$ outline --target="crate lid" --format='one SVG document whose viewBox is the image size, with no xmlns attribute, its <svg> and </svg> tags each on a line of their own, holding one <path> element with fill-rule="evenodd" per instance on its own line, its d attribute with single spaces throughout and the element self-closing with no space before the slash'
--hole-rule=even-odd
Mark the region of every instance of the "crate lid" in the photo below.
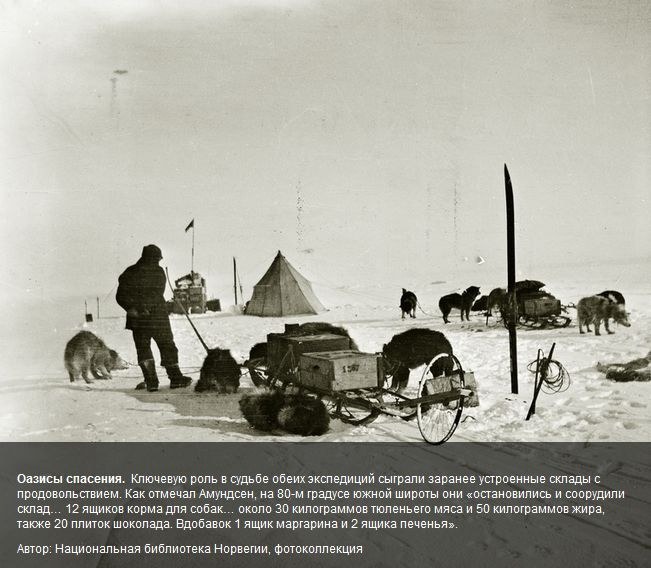
<svg viewBox="0 0 651 568">
<path fill-rule="evenodd" d="M 333 340 L 350 340 L 350 338 L 346 336 L 328 333 L 323 333 L 325 334 L 313 335 L 289 336 L 285 336 L 285 339 L 290 342 L 299 343 L 310 341 Z"/>
<path fill-rule="evenodd" d="M 313 352 L 303 353 L 301 357 L 309 357 L 314 359 L 333 360 L 341 359 L 346 358 L 363 356 L 366 357 L 377 357 L 376 353 L 366 353 L 354 350 L 336 350 L 338 351 L 317 352 Z"/>
</svg>

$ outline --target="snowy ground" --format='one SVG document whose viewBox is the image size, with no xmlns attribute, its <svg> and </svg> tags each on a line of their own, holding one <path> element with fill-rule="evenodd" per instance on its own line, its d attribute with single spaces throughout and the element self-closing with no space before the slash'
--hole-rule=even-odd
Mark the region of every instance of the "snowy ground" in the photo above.
<svg viewBox="0 0 651 568">
<path fill-rule="evenodd" d="M 480 407 L 465 410 L 461 423 L 451 441 L 651 441 L 651 383 L 613 383 L 594 368 L 597 363 L 617 362 L 641 357 L 651 349 L 651 292 L 648 287 L 649 262 L 608 268 L 593 267 L 568 276 L 567 269 L 526 275 L 547 282 L 546 289 L 567 304 L 604 289 L 618 289 L 625 294 L 632 327 L 613 326 L 615 335 L 579 335 L 574 310 L 569 310 L 573 320 L 569 328 L 550 330 L 521 330 L 518 334 L 520 393 L 511 395 L 507 331 L 493 320 L 487 327 L 479 314 L 469 322 L 460 323 L 458 311 L 452 314 L 451 323 L 445 326 L 435 305 L 440 296 L 454 290 L 459 283 L 423 283 L 407 286 L 417 292 L 423 311 L 419 311 L 415 320 L 401 320 L 397 306 L 400 290 L 394 287 L 314 287 L 329 311 L 317 316 L 285 318 L 258 318 L 226 313 L 192 316 L 207 344 L 231 349 L 236 359 L 244 361 L 252 344 L 265 340 L 266 333 L 282 331 L 285 322 L 325 321 L 346 327 L 363 351 L 376 352 L 396 333 L 417 326 L 443 330 L 465 368 L 474 370 L 480 391 Z M 248 441 L 297 440 L 285 433 L 263 434 L 251 430 L 240 414 L 237 402 L 242 393 L 254 388 L 246 374 L 237 395 L 196 394 L 192 389 L 170 392 L 161 368 L 161 391 L 149 394 L 132 391 L 141 376 L 137 367 L 114 373 L 114 380 L 70 384 L 61 361 L 65 343 L 81 326 L 65 326 L 49 320 L 43 325 L 43 316 L 26 321 L 14 336 L 2 340 L 15 364 L 0 381 L 0 439 L 4 441 Z M 325 441 L 421 441 L 416 422 L 406 423 L 391 416 L 382 416 L 369 425 L 355 427 L 333 420 L 329 432 L 318 439 Z M 539 396 L 535 417 L 525 422 L 533 390 L 533 376 L 526 369 L 540 348 L 546 352 L 556 342 L 554 358 L 565 366 L 572 380 L 566 392 Z M 172 323 L 183 369 L 196 380 L 205 352 L 184 317 L 173 316 Z M 132 362 L 136 359 L 130 333 L 124 330 L 123 317 L 104 318 L 86 326 Z M 473 279 L 486 292 L 502 282 Z M 422 371 L 413 371 L 408 388 L 415 392 Z M 22 350 L 30 349 L 29 358 Z"/>
</svg>

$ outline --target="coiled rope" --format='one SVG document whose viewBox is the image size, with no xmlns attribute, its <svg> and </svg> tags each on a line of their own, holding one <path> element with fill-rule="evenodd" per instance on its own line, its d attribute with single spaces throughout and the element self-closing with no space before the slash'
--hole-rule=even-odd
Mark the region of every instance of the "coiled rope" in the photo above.
<svg viewBox="0 0 651 568">
<path fill-rule="evenodd" d="M 553 394 L 563 392 L 567 390 L 571 383 L 571 378 L 569 373 L 565 367 L 559 362 L 555 360 L 549 360 L 545 358 L 542 360 L 541 365 L 546 364 L 547 369 L 546 373 L 540 373 L 540 377 L 542 381 L 542 385 L 541 389 L 548 394 Z M 528 364 L 527 368 L 532 374 L 536 374 L 536 370 L 539 362 L 538 359 Z"/>
<path fill-rule="evenodd" d="M 544 393 L 551 394 L 562 392 L 568 389 L 570 384 L 570 375 L 562 364 L 552 358 L 556 343 L 553 343 L 546 358 L 544 352 L 539 348 L 536 360 L 532 361 L 527 367 L 530 372 L 535 374 L 534 385 L 534 391 L 532 401 L 527 416 L 525 420 L 529 420 L 536 410 L 536 403 L 539 392 L 544 389 Z"/>
</svg>

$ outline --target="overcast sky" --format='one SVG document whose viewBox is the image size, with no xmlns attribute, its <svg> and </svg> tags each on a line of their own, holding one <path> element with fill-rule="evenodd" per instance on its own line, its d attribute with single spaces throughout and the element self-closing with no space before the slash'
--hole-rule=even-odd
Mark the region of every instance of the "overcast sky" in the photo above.
<svg viewBox="0 0 651 568">
<path fill-rule="evenodd" d="M 205 274 L 215 296 L 229 288 L 231 257 L 237 256 L 243 283 L 250 289 L 279 250 L 313 279 L 348 284 L 376 279 L 401 282 L 417 276 L 442 281 L 479 254 L 492 266 L 505 264 L 504 163 L 508 163 L 515 190 L 518 256 L 526 262 L 604 260 L 651 255 L 650 209 L 651 183 L 651 2 L 578 2 L 292 1 L 224 2 L 123 0 L 0 2 L 0 176 L 2 191 L 1 261 L 7 295 L 107 294 L 121 271 L 136 260 L 144 243 L 158 243 L 174 278 L 190 270 L 191 233 L 183 230 L 193 217 L 196 224 L 195 268 Z"/>
</svg>

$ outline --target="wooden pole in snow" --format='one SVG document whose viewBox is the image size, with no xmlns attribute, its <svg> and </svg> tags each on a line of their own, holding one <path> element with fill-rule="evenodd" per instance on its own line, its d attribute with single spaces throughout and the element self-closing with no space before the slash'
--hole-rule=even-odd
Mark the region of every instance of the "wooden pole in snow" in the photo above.
<svg viewBox="0 0 651 568">
<path fill-rule="evenodd" d="M 554 342 L 546 358 L 540 358 L 541 350 L 539 352 L 536 369 L 536 377 L 534 383 L 534 392 L 532 401 L 527 416 L 525 420 L 529 420 L 534 413 L 535 415 L 535 408 L 537 399 L 543 383 L 545 382 L 549 369 L 549 365 L 552 360 L 552 358 L 556 343 Z"/>
<path fill-rule="evenodd" d="M 507 230 L 507 264 L 508 286 L 508 322 L 510 357 L 511 383 L 511 393 L 518 394 L 517 340 L 517 333 L 516 328 L 518 316 L 517 302 L 515 284 L 515 242 L 514 219 L 514 204 L 512 184 L 506 163 L 504 169 L 506 200 Z"/>
<path fill-rule="evenodd" d="M 238 304 L 237 286 L 236 267 L 236 260 L 234 256 L 233 259 L 233 284 L 234 288 L 235 304 L 233 305 L 237 306 Z"/>
</svg>

